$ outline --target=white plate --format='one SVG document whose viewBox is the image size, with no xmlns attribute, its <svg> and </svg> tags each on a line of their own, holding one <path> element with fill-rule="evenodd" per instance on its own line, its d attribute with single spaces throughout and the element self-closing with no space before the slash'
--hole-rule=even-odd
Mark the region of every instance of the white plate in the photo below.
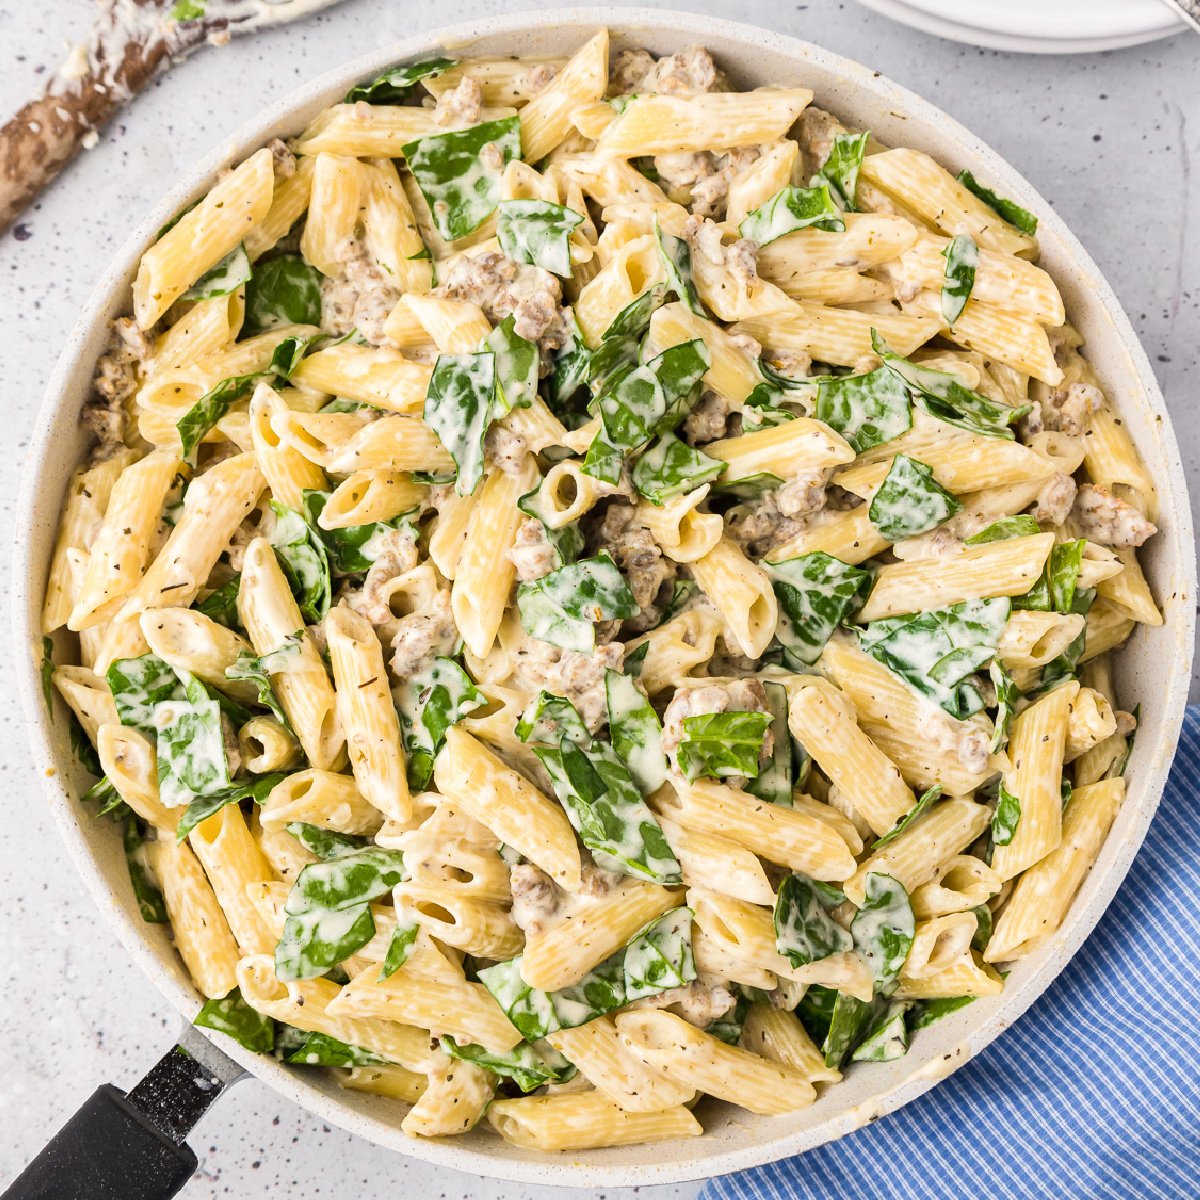
<svg viewBox="0 0 1200 1200">
<path fill-rule="evenodd" d="M 945 38 L 997 49 L 1038 53 L 1081 53 L 1115 49 L 1169 37 L 1188 28 L 1181 18 L 1174 17 L 1162 0 L 960 0 L 858 0 L 862 5 L 907 25 Z"/>
<path fill-rule="evenodd" d="M 1129 795 L 1061 928 L 1047 944 L 1015 965 L 1002 995 L 980 999 L 917 1034 L 907 1057 L 888 1063 L 858 1064 L 805 1111 L 769 1119 L 706 1100 L 701 1111 L 704 1137 L 557 1155 L 522 1150 L 478 1130 L 456 1138 L 410 1140 L 399 1129 L 406 1105 L 360 1092 L 343 1092 L 325 1073 L 283 1065 L 214 1034 L 222 1048 L 261 1080 L 326 1121 L 410 1156 L 477 1175 L 589 1189 L 671 1183 L 735 1171 L 797 1154 L 853 1131 L 920 1095 L 1010 1026 L 1063 969 L 1112 899 L 1146 834 L 1174 753 L 1189 685 L 1195 622 L 1196 567 L 1190 503 L 1171 423 L 1148 360 L 1110 287 L 1056 212 L 1005 162 L 945 113 L 864 66 L 774 32 L 699 15 L 649 8 L 584 8 L 508 14 L 432 31 L 371 52 L 305 84 L 258 115 L 186 171 L 120 250 L 64 345 L 27 451 L 15 532 L 12 609 L 18 654 L 18 674 L 34 759 L 70 858 L 124 945 L 186 1020 L 202 1005 L 163 926 L 144 924 L 132 893 L 118 826 L 101 820 L 79 798 L 90 781 L 72 756 L 63 706 L 51 725 L 40 692 L 42 598 L 66 482 L 90 441 L 77 418 L 108 336 L 107 320 L 129 310 L 129 291 L 141 254 L 167 219 L 209 190 L 227 163 L 239 161 L 274 137 L 294 135 L 356 83 L 393 65 L 446 51 L 462 55 L 567 54 L 604 24 L 612 30 L 614 47 L 641 45 L 661 54 L 705 44 L 740 86 L 776 84 L 811 86 L 818 104 L 886 142 L 931 153 L 954 171 L 964 168 L 1039 217 L 1040 262 L 1060 286 L 1072 322 L 1085 338 L 1089 359 L 1160 486 L 1160 530 L 1141 560 L 1166 618 L 1162 627 L 1138 626 L 1131 646 L 1114 664 L 1119 695 L 1142 701 L 1142 720 L 1131 761 Z M 104 981 L 78 984 L 81 998 Z"/>
</svg>

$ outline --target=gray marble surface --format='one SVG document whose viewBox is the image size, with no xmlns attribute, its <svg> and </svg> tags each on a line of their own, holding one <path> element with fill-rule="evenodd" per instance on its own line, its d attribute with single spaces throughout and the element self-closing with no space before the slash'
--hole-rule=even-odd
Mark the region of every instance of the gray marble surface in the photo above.
<svg viewBox="0 0 1200 1200">
<path fill-rule="evenodd" d="M 1200 423 L 1194 401 L 1200 346 L 1200 243 L 1196 231 L 1197 191 L 1190 164 L 1200 156 L 1200 40 L 1186 34 L 1148 47 L 1076 58 L 1021 56 L 966 47 L 913 32 L 848 2 L 747 0 L 734 13 L 714 0 L 693 0 L 694 7 L 807 38 L 870 65 L 935 102 L 996 148 L 1060 211 L 1108 276 L 1146 347 L 1173 414 L 1194 496 L 1200 497 Z M 152 86 L 0 241 L 0 389 L 9 433 L 23 449 L 51 364 L 68 329 L 116 247 L 179 172 L 249 115 L 306 79 L 363 51 L 438 23 L 526 7 L 520 0 L 462 0 L 450 6 L 349 0 L 314 20 L 204 51 Z M 24 732 L 11 678 L 0 683 L 0 772 L 4 810 L 0 868 L 0 1186 L 13 1176 L 86 1095 L 104 1081 L 128 1088 L 173 1041 L 178 1020 L 129 960 L 74 878 L 22 747 Z M 506 1184 L 417 1163 L 330 1128 L 253 1081 L 241 1084 L 206 1117 L 191 1139 L 202 1165 L 182 1194 L 191 1200 L 282 1194 L 301 1200 L 395 1193 L 476 1200 L 547 1200 L 566 1191 Z M 0 113 L 14 112 L 86 28 L 92 6 L 87 0 L 21 5 L 0 1 Z M 0 514 L 12 513 L 23 451 L 0 466 Z M 640 1189 L 643 1200 L 693 1197 L 699 1185 Z M 637 1189 L 586 1193 L 625 1200 Z M 0 574 L 7 595 L 7 557 Z"/>
</svg>

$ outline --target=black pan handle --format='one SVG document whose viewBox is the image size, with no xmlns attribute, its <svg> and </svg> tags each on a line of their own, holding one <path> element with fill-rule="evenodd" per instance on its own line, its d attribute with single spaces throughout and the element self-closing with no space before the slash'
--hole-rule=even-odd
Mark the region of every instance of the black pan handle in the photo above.
<svg viewBox="0 0 1200 1200">
<path fill-rule="evenodd" d="M 184 1185 L 196 1169 L 198 1159 L 184 1140 L 218 1096 L 246 1073 L 191 1025 L 185 1025 L 178 1041 L 128 1094 L 113 1085 L 101 1085 L 8 1189 L 0 1200 L 170 1200 Z"/>
<path fill-rule="evenodd" d="M 7 1190 L 2 1200 L 167 1200 L 177 1194 L 197 1168 L 197 1157 L 187 1144 L 177 1144 L 163 1132 L 116 1087 L 108 1084 L 100 1086 Z"/>
</svg>

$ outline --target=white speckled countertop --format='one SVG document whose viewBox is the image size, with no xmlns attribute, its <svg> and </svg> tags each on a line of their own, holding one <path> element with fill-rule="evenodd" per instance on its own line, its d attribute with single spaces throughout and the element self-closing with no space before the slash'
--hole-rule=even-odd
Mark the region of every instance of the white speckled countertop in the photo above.
<svg viewBox="0 0 1200 1200">
<path fill-rule="evenodd" d="M 1196 506 L 1200 498 L 1200 419 L 1193 400 L 1200 366 L 1200 245 L 1195 224 L 1198 192 L 1188 164 L 1200 158 L 1200 40 L 1187 33 L 1160 44 L 1091 56 L 1036 58 L 976 49 L 918 34 L 847 2 L 746 0 L 734 14 L 716 0 L 691 0 L 692 7 L 805 37 L 876 68 L 938 104 L 999 151 L 1060 211 L 1105 272 L 1142 338 L 1171 408 Z M 184 167 L 258 109 L 306 79 L 363 51 L 434 24 L 529 7 L 525 1 L 467 0 L 439 8 L 381 0 L 348 0 L 315 19 L 203 51 L 150 88 L 0 241 L 0 387 L 11 435 L 23 448 L 46 380 L 65 334 L 116 247 Z M 0 1149 L 2 1187 L 95 1087 L 108 1080 L 128 1089 L 173 1041 L 178 1021 L 100 920 L 70 869 L 22 747 L 23 725 L 11 679 L 0 684 L 4 817 L 0 856 Z M 287 1195 L 292 1200 L 336 1199 L 402 1192 L 438 1200 L 567 1200 L 567 1190 L 493 1182 L 411 1161 L 328 1127 L 252 1080 L 222 1099 L 191 1136 L 201 1169 L 181 1194 L 191 1200 Z M 85 0 L 22 5 L 0 2 L 0 114 L 13 113 L 85 30 L 92 6 Z M 609 1200 L 691 1198 L 698 1185 L 576 1193 Z M 0 513 L 13 512 L 22 452 L 0 466 Z M 8 554 L 0 562 L 7 598 Z"/>
</svg>

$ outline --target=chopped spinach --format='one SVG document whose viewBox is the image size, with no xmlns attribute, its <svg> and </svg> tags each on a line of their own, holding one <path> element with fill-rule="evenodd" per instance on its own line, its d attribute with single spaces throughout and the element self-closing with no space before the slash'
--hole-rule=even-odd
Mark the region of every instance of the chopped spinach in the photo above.
<svg viewBox="0 0 1200 1200">
<path fill-rule="evenodd" d="M 543 690 L 529 703 L 515 727 L 514 732 L 522 742 L 533 742 L 556 746 L 565 738 L 585 748 L 590 747 L 592 738 L 576 708 L 568 699 Z"/>
<path fill-rule="evenodd" d="M 845 228 L 839 209 L 832 199 L 829 186 L 822 185 L 807 189 L 791 186 L 784 187 L 767 201 L 752 211 L 738 226 L 742 237 L 752 239 L 762 247 L 790 233 L 810 227 L 830 232 L 843 232 Z"/>
<path fill-rule="evenodd" d="M 939 485 L 934 477 L 933 469 L 926 464 L 899 453 L 893 460 L 887 475 L 871 500 L 868 515 L 882 537 L 891 543 L 926 532 L 945 522 L 962 510 L 962 505 L 954 496 Z"/>
<path fill-rule="evenodd" d="M 246 287 L 242 337 L 248 337 L 282 326 L 296 324 L 319 326 L 322 314 L 321 291 L 322 273 L 316 268 L 306 263 L 300 254 L 280 254 L 257 265 Z"/>
<path fill-rule="evenodd" d="M 1011 843 L 1015 835 L 1022 813 L 1021 799 L 1007 790 L 1002 781 L 999 786 L 998 801 L 991 823 L 991 837 L 995 845 L 1006 846 Z"/>
<path fill-rule="evenodd" d="M 286 728 L 291 730 L 291 724 L 272 688 L 270 676 L 274 673 L 286 670 L 290 661 L 300 656 L 304 630 L 298 630 L 287 638 L 282 645 L 268 654 L 259 657 L 247 652 L 240 654 L 234 663 L 225 669 L 226 678 L 234 680 L 250 680 L 257 687 L 259 704 L 270 709 L 277 720 Z"/>
<path fill-rule="evenodd" d="M 865 150 L 870 137 L 869 130 L 858 134 L 835 134 L 832 148 L 824 163 L 811 182 L 813 186 L 824 183 L 842 209 L 851 212 L 858 211 L 856 205 L 857 180 Z"/>
<path fill-rule="evenodd" d="M 432 775 L 434 760 L 444 744 L 447 729 L 475 710 L 488 704 L 487 698 L 475 686 L 463 668 L 451 658 L 439 656 L 428 670 L 402 680 L 395 692 L 400 721 L 403 746 L 407 757 L 407 773 L 410 786 L 417 790 L 424 789 Z"/>
<path fill-rule="evenodd" d="M 584 538 L 577 522 L 571 522 L 557 529 L 553 528 L 547 520 L 544 479 L 536 489 L 519 497 L 518 507 L 521 512 L 541 522 L 545 537 L 553 551 L 553 569 L 557 570 L 577 560 L 584 547 Z"/>
<path fill-rule="evenodd" d="M 700 776 L 720 778 L 732 776 L 757 777 L 760 769 L 759 757 L 773 719 L 771 713 L 734 711 L 686 716 L 682 721 L 682 735 L 676 753 L 678 766 L 690 783 Z"/>
<path fill-rule="evenodd" d="M 243 999 L 239 988 L 235 988 L 223 998 L 208 1000 L 192 1023 L 196 1026 L 215 1030 L 233 1038 L 246 1049 L 259 1053 L 270 1053 L 274 1046 L 275 1036 L 275 1021 L 270 1017 L 258 1012 Z"/>
<path fill-rule="evenodd" d="M 459 1044 L 450 1035 L 443 1035 L 439 1040 L 442 1049 L 452 1057 L 474 1063 L 502 1077 L 511 1079 L 525 1094 L 545 1084 L 566 1082 L 575 1077 L 577 1070 L 562 1054 L 547 1044 L 537 1048 L 524 1040 L 511 1050 L 503 1053 L 493 1052 L 478 1044 Z"/>
<path fill-rule="evenodd" d="M 788 700 L 786 688 L 777 682 L 764 681 L 763 685 L 773 716 L 771 727 L 773 738 L 773 748 L 770 762 L 761 769 L 757 777 L 748 779 L 745 785 L 745 791 L 771 803 L 785 807 L 792 807 L 793 770 L 794 764 L 788 720 Z"/>
<path fill-rule="evenodd" d="M 851 949 L 854 943 L 851 935 L 833 920 L 830 910 L 846 899 L 842 893 L 799 872 L 793 872 L 783 879 L 777 893 L 774 910 L 774 925 L 777 950 L 796 968 Z"/>
<path fill-rule="evenodd" d="M 1015 715 L 1016 706 L 1022 697 L 1022 693 L 998 657 L 989 666 L 989 675 L 996 693 L 997 707 L 994 722 L 994 732 L 989 745 L 989 753 L 998 754 L 1007 743 Z"/>
<path fill-rule="evenodd" d="M 177 825 L 177 840 L 181 841 L 200 823 L 229 804 L 250 800 L 260 806 L 264 805 L 272 789 L 291 772 L 282 771 L 251 777 L 214 792 L 198 796 L 188 804 Z"/>
<path fill-rule="evenodd" d="M 972 291 L 979 262 L 979 250 L 972 238 L 966 234 L 957 234 L 942 252 L 946 262 L 940 300 L 941 313 L 952 329 L 965 307 Z"/>
<path fill-rule="evenodd" d="M 474 492 L 484 472 L 484 440 L 491 418 L 496 385 L 496 354 L 490 350 L 479 353 L 459 354 L 439 354 L 428 386 L 422 417 L 453 457 L 457 470 L 456 490 L 463 496 Z"/>
<path fill-rule="evenodd" d="M 865 601 L 872 584 L 871 572 L 853 567 L 821 551 L 817 551 L 778 563 L 764 563 L 778 603 L 779 615 L 776 637 L 789 657 L 806 666 L 816 662 L 835 629 Z"/>
<path fill-rule="evenodd" d="M 513 261 L 542 268 L 564 278 L 572 274 L 570 254 L 570 233 L 583 222 L 583 217 L 571 208 L 537 199 L 503 200 L 499 205 L 498 238 L 502 250 Z"/>
<path fill-rule="evenodd" d="M 143 922 L 163 924 L 170 922 L 162 893 L 152 873 L 146 865 L 143 852 L 145 841 L 143 821 L 131 814 L 126 820 L 123 835 L 123 847 L 132 888 Z"/>
<path fill-rule="evenodd" d="M 198 302 L 227 295 L 248 282 L 252 275 L 251 263 L 243 244 L 239 244 L 206 272 L 179 297 L 179 302 Z"/>
<path fill-rule="evenodd" d="M 679 439 L 674 433 L 665 433 L 636 462 L 632 471 L 632 482 L 637 491 L 659 507 L 672 497 L 690 492 L 715 479 L 727 469 L 727 463 L 718 459 L 713 459 Z"/>
<path fill-rule="evenodd" d="M 1012 608 L 1007 597 L 968 600 L 946 608 L 880 620 L 867 625 L 859 634 L 862 649 L 957 719 L 964 720 L 984 707 L 982 697 L 970 676 L 993 659 Z"/>
<path fill-rule="evenodd" d="M 698 338 L 669 348 L 641 366 L 626 366 L 607 381 L 596 398 L 609 443 L 624 450 L 638 449 L 656 435 L 672 431 L 687 415 L 693 393 L 711 365 L 711 356 L 703 340 Z"/>
<path fill-rule="evenodd" d="M 999 196 L 993 191 L 980 184 L 969 170 L 964 169 L 957 177 L 958 181 L 977 197 L 994 210 L 1005 220 L 1022 232 L 1031 235 L 1036 233 L 1038 226 L 1038 218 L 1013 201 Z"/>
<path fill-rule="evenodd" d="M 417 510 L 411 510 L 388 520 L 326 530 L 319 523 L 319 518 L 330 497 L 330 493 L 306 489 L 302 494 L 303 515 L 309 528 L 323 543 L 332 568 L 337 574 L 356 574 L 368 571 L 382 552 L 386 542 L 393 533 L 406 527 L 412 530 L 414 543 L 416 539 L 416 529 L 413 519 Z"/>
<path fill-rule="evenodd" d="M 938 782 L 923 793 L 917 801 L 896 823 L 891 829 L 877 839 L 870 848 L 873 853 L 905 832 L 927 811 L 942 794 L 943 786 Z"/>
<path fill-rule="evenodd" d="M 436 57 L 411 64 L 394 67 L 367 83 L 357 85 L 347 93 L 344 103 L 351 104 L 361 101 L 378 105 L 393 105 L 400 104 L 412 96 L 417 83 L 427 77 L 447 71 L 458 65 L 460 60 Z"/>
<path fill-rule="evenodd" d="M 696 315 L 704 317 L 706 313 L 695 284 L 691 259 L 691 249 L 685 240 L 665 232 L 661 228 L 657 212 L 655 212 L 653 226 L 660 260 L 666 276 L 667 286 L 687 309 Z"/>
<path fill-rule="evenodd" d="M 627 767 L 638 789 L 645 795 L 652 793 L 667 780 L 667 762 L 662 743 L 663 733 L 661 722 L 645 694 L 630 677 L 614 670 L 606 670 L 605 675 L 610 737 L 614 750 Z"/>
<path fill-rule="evenodd" d="M 989 525 L 979 532 L 965 539 L 964 545 L 973 546 L 1035 535 L 1041 532 L 1038 522 L 1029 514 L 1017 514 L 1001 518 Z"/>
<path fill-rule="evenodd" d="M 813 415 L 843 436 L 857 454 L 901 436 L 912 427 L 912 407 L 907 382 L 884 365 L 866 374 L 822 378 L 817 385 L 817 398 Z"/>
<path fill-rule="evenodd" d="M 908 1051 L 908 1035 L 905 1016 L 911 1005 L 910 1001 L 891 1001 L 873 1021 L 862 1040 L 851 1056 L 852 1061 L 887 1062 L 902 1058 Z"/>
<path fill-rule="evenodd" d="M 630 618 L 641 612 L 624 577 L 606 552 L 597 557 L 569 564 L 539 579 L 519 584 L 517 600 L 522 626 L 528 635 L 569 650 L 591 654 L 595 647 L 595 622 Z"/>
<path fill-rule="evenodd" d="M 915 919 L 906 889 L 900 882 L 888 875 L 870 871 L 866 876 L 863 902 L 852 920 L 850 932 L 856 949 L 871 966 L 876 992 L 890 994 L 913 944 L 915 933 Z"/>
<path fill-rule="evenodd" d="M 271 371 L 261 371 L 242 376 L 232 377 L 221 381 L 197 401 L 177 423 L 177 429 L 181 442 L 183 458 L 190 463 L 195 464 L 197 449 L 204 437 L 228 412 L 232 404 L 243 398 L 253 391 L 259 381 L 272 375 Z"/>
<path fill-rule="evenodd" d="M 435 227 L 445 240 L 452 241 L 469 235 L 495 211 L 499 202 L 501 176 L 508 161 L 521 158 L 520 118 L 514 117 L 479 124 L 461 131 L 427 136 L 405 144 L 402 153 L 429 207 Z"/>
<path fill-rule="evenodd" d="M 323 542 L 300 513 L 272 499 L 270 503 L 276 519 L 269 539 L 304 620 L 309 624 L 315 624 L 323 620 L 331 605 L 332 591 L 329 559 Z"/>
</svg>

